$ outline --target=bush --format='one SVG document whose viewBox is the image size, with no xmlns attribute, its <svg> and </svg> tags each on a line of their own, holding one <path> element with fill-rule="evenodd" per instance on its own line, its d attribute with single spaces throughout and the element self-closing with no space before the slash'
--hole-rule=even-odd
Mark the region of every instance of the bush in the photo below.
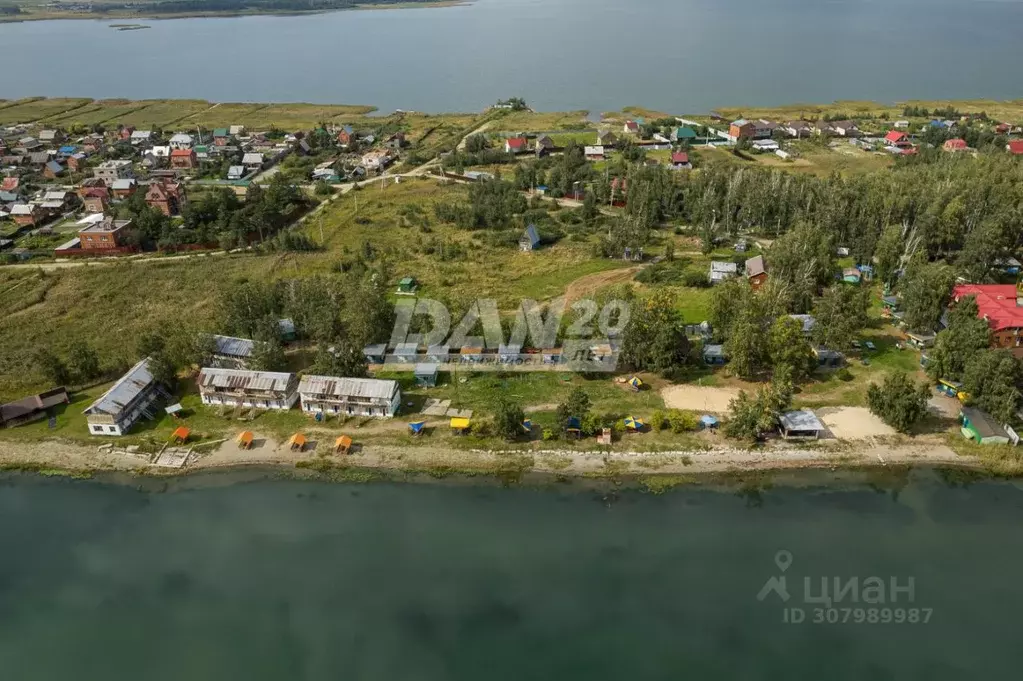
<svg viewBox="0 0 1023 681">
<path fill-rule="evenodd" d="M 853 376 L 850 371 L 845 367 L 841 367 L 835 374 L 836 378 L 842 381 L 847 382 L 852 380 Z"/>
<path fill-rule="evenodd" d="M 689 268 L 683 272 L 681 279 L 682 284 L 688 287 L 701 288 L 710 286 L 709 278 L 707 272 L 699 269 Z"/>
<path fill-rule="evenodd" d="M 470 428 L 470 432 L 473 436 L 480 437 L 488 437 L 493 433 L 492 422 L 487 419 L 479 419 L 472 422 Z"/>
<path fill-rule="evenodd" d="M 548 428 L 544 428 L 542 432 L 542 441 L 552 441 L 557 439 L 557 434 L 552 429 Z"/>
<path fill-rule="evenodd" d="M 655 410 L 650 418 L 650 424 L 652 429 L 656 432 L 660 432 L 665 427 L 666 419 L 664 412 L 661 410 Z"/>
<path fill-rule="evenodd" d="M 898 431 L 906 433 L 926 415 L 930 391 L 929 385 L 925 383 L 917 384 L 906 372 L 897 372 L 886 376 L 882 385 L 870 384 L 867 393 L 867 401 L 870 411 Z"/>
<path fill-rule="evenodd" d="M 675 409 L 670 409 L 667 414 L 668 425 L 673 433 L 691 432 L 699 429 L 699 421 L 697 417 L 694 413 L 687 411 Z"/>
</svg>

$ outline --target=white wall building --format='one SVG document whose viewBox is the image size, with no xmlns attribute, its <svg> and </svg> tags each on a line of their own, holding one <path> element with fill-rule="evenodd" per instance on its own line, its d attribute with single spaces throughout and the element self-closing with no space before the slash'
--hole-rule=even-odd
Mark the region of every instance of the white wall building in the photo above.
<svg viewBox="0 0 1023 681">
<path fill-rule="evenodd" d="M 96 435 L 121 436 L 128 432 L 137 421 L 144 416 L 153 417 L 152 406 L 164 393 L 150 372 L 147 358 L 142 360 L 133 367 L 99 398 L 85 410 L 90 433 Z"/>
<path fill-rule="evenodd" d="M 401 400 L 401 391 L 396 381 L 364 378 L 346 378 L 322 376 L 304 376 L 299 384 L 298 391 L 301 400 L 302 410 L 308 413 L 340 414 L 388 418 L 394 416 L 400 406 Z"/>
<path fill-rule="evenodd" d="M 201 370 L 197 382 L 203 404 L 216 406 L 247 407 L 262 409 L 289 410 L 299 398 L 296 391 L 298 381 L 294 374 L 282 372 L 267 372 L 208 367 Z"/>
</svg>

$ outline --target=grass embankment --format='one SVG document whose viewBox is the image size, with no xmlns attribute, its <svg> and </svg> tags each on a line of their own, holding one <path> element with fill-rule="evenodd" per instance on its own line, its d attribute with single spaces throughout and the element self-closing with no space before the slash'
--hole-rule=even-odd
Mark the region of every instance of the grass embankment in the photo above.
<svg viewBox="0 0 1023 681">
<path fill-rule="evenodd" d="M 910 106 L 931 110 L 951 107 L 965 114 L 984 112 L 992 118 L 1014 121 L 1023 120 L 1023 99 L 1005 100 L 978 99 L 974 100 L 910 100 L 888 104 L 869 101 L 840 100 L 827 104 L 796 103 L 778 107 L 719 107 L 715 111 L 727 120 L 743 117 L 776 120 L 816 119 L 825 116 L 847 116 L 854 119 L 869 118 L 896 120 L 908 118 L 903 115 L 905 107 Z"/>
</svg>

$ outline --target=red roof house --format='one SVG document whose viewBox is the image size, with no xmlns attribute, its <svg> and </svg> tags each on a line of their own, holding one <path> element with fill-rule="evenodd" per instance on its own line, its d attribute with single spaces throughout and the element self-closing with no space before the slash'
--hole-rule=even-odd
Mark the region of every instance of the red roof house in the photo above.
<svg viewBox="0 0 1023 681">
<path fill-rule="evenodd" d="M 524 137 L 515 137 L 506 139 L 505 148 L 506 153 L 521 153 L 527 150 L 527 146 L 528 140 Z"/>
<path fill-rule="evenodd" d="M 186 169 L 195 168 L 197 161 L 197 156 L 195 151 L 191 149 L 173 149 L 170 154 L 170 163 L 172 168 L 177 169 Z"/>
<path fill-rule="evenodd" d="M 5 177 L 0 184 L 0 191 L 9 192 L 15 192 L 19 188 L 20 180 L 18 177 Z"/>
<path fill-rule="evenodd" d="M 954 138 L 945 141 L 942 148 L 946 151 L 963 151 L 969 148 L 965 140 L 960 138 Z"/>
<path fill-rule="evenodd" d="M 1011 284 L 984 285 L 974 284 L 964 284 L 953 287 L 952 301 L 958 303 L 962 298 L 972 296 L 976 300 L 979 316 L 987 321 L 992 332 L 992 348 L 1011 348 L 1016 355 L 1023 354 L 1023 299 L 1018 299 L 1016 286 Z"/>
<path fill-rule="evenodd" d="M 671 165 L 678 167 L 688 166 L 689 162 L 688 152 L 679 151 L 671 153 Z"/>
<path fill-rule="evenodd" d="M 887 133 L 884 139 L 891 146 L 906 146 L 910 144 L 909 136 L 904 132 L 893 130 Z"/>
<path fill-rule="evenodd" d="M 1023 154 L 1023 140 L 1012 140 L 1007 144 L 1006 148 L 1010 153 L 1020 155 L 1018 154 Z"/>
</svg>

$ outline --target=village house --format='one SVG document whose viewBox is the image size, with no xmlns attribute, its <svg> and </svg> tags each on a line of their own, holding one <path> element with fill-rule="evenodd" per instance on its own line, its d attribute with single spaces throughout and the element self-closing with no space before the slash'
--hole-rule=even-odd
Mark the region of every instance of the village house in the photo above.
<svg viewBox="0 0 1023 681">
<path fill-rule="evenodd" d="M 242 162 L 242 166 L 249 172 L 258 170 L 263 166 L 264 160 L 263 154 L 255 152 L 248 152 L 243 155 Z"/>
<path fill-rule="evenodd" d="M 347 148 L 355 138 L 355 132 L 351 125 L 345 125 L 337 132 L 337 143 L 343 148 Z"/>
<path fill-rule="evenodd" d="M 27 152 L 31 152 L 42 148 L 43 144 L 38 139 L 28 136 L 30 137 L 24 137 L 19 139 L 16 146 L 21 148 Z"/>
<path fill-rule="evenodd" d="M 228 180 L 239 180 L 245 176 L 246 172 L 245 166 L 237 165 L 235 166 L 230 166 L 228 170 L 227 177 Z"/>
<path fill-rule="evenodd" d="M 680 127 L 674 128 L 671 133 L 670 138 L 672 142 L 694 142 L 697 138 L 697 134 L 690 126 L 681 126 Z"/>
<path fill-rule="evenodd" d="M 554 141 L 549 135 L 541 135 L 535 140 L 535 145 L 538 150 L 543 149 L 549 151 L 553 150 L 557 147 Z"/>
<path fill-rule="evenodd" d="M 717 284 L 733 277 L 737 276 L 738 270 L 737 264 L 733 262 L 721 261 L 711 261 L 709 277 L 711 285 Z"/>
<path fill-rule="evenodd" d="M 911 142 L 907 133 L 896 130 L 892 130 L 887 133 L 884 138 L 885 144 L 890 147 L 904 148 L 911 146 Z"/>
<path fill-rule="evenodd" d="M 108 195 L 106 188 L 94 188 L 83 190 L 80 194 L 83 204 L 84 210 L 89 213 L 100 214 L 104 213 L 109 206 Z"/>
<path fill-rule="evenodd" d="M 397 132 L 388 137 L 383 144 L 385 147 L 394 151 L 400 151 L 406 144 L 405 134 L 401 132 Z"/>
<path fill-rule="evenodd" d="M 67 158 L 67 167 L 74 172 L 79 172 L 84 170 L 88 157 L 85 153 L 79 152 Z"/>
<path fill-rule="evenodd" d="M 29 204 L 16 204 L 11 207 L 10 212 L 11 217 L 17 225 L 24 227 L 34 227 L 46 217 L 46 212 L 37 204 L 31 203 Z"/>
<path fill-rule="evenodd" d="M 526 137 L 519 136 L 506 139 L 505 144 L 505 153 L 518 154 L 524 153 L 528 151 L 528 141 Z"/>
<path fill-rule="evenodd" d="M 953 305 L 967 297 L 974 296 L 978 309 L 978 316 L 987 321 L 991 331 L 991 347 L 1009 349 L 1018 357 L 1023 357 L 1023 300 L 1019 296 L 1016 286 L 1012 284 L 961 284 L 954 287 L 952 294 Z"/>
<path fill-rule="evenodd" d="M 806 121 L 799 120 L 797 121 L 792 121 L 782 124 L 781 128 L 788 136 L 796 138 L 802 138 L 809 137 L 813 131 L 813 127 Z"/>
<path fill-rule="evenodd" d="M 55 160 L 51 160 L 44 165 L 43 172 L 43 176 L 48 179 L 55 179 L 63 173 L 65 169 L 62 164 Z"/>
<path fill-rule="evenodd" d="M 51 410 L 59 405 L 69 403 L 69 397 L 64 387 L 59 387 L 0 406 L 0 427 L 12 427 L 37 420 L 46 417 Z"/>
<path fill-rule="evenodd" d="M 584 146 L 584 155 L 587 160 L 596 161 L 600 161 L 605 159 L 605 148 L 602 146 Z"/>
<path fill-rule="evenodd" d="M 46 129 L 40 131 L 38 137 L 39 141 L 45 144 L 60 144 L 65 138 L 64 134 L 60 131 L 55 129 Z"/>
<path fill-rule="evenodd" d="M 91 134 L 81 139 L 81 143 L 83 151 L 89 154 L 93 154 L 101 152 L 105 147 L 105 143 L 102 135 L 96 134 Z"/>
<path fill-rule="evenodd" d="M 118 201 L 127 199 L 134 194 L 138 187 L 137 181 L 132 178 L 115 180 L 110 186 L 113 198 Z"/>
<path fill-rule="evenodd" d="M 618 142 L 617 136 L 613 132 L 609 131 L 599 131 L 597 137 L 597 145 L 607 147 L 615 147 Z"/>
<path fill-rule="evenodd" d="M 773 123 L 764 119 L 760 119 L 753 121 L 745 119 L 739 119 L 730 123 L 729 130 L 729 138 L 733 141 L 737 141 L 741 139 L 765 139 L 770 137 L 777 126 Z"/>
<path fill-rule="evenodd" d="M 640 128 L 639 124 L 635 121 L 631 120 L 627 120 L 624 125 L 624 133 L 634 135 L 640 133 Z"/>
<path fill-rule="evenodd" d="M 282 372 L 268 372 L 221 368 L 205 367 L 200 372 L 197 382 L 203 404 L 261 409 L 288 410 L 294 405 L 298 398 L 296 390 L 298 381 L 294 374 Z"/>
<path fill-rule="evenodd" d="M 193 137 L 186 133 L 178 133 L 169 138 L 169 144 L 172 149 L 190 149 L 193 145 Z"/>
<path fill-rule="evenodd" d="M 361 159 L 362 165 L 369 171 L 380 171 L 384 169 L 393 161 L 388 150 L 373 150 L 363 155 Z"/>
<path fill-rule="evenodd" d="M 762 255 L 758 255 L 745 261 L 745 273 L 748 281 L 753 289 L 757 290 L 767 281 L 768 275 L 766 269 L 766 264 Z"/>
<path fill-rule="evenodd" d="M 218 146 L 223 146 L 229 143 L 231 136 L 228 128 L 224 127 L 225 128 L 215 128 L 212 133 L 213 143 Z"/>
<path fill-rule="evenodd" d="M 910 121 L 906 120 L 898 120 L 893 123 L 893 127 L 897 130 L 904 130 L 910 128 Z"/>
<path fill-rule="evenodd" d="M 134 172 L 131 161 L 127 160 L 109 160 L 101 163 L 93 169 L 93 177 L 104 181 L 107 186 L 111 186 L 117 180 L 134 178 Z"/>
<path fill-rule="evenodd" d="M 540 246 L 541 242 L 534 224 L 529 224 L 519 241 L 520 250 L 524 252 L 530 252 L 536 249 Z"/>
<path fill-rule="evenodd" d="M 149 358 L 145 358 L 135 365 L 98 399 L 84 410 L 91 434 L 97 435 L 120 436 L 128 432 L 136 422 L 144 416 L 151 418 L 154 416 L 152 409 L 155 402 L 166 394 L 149 370 Z"/>
<path fill-rule="evenodd" d="M 129 143 L 135 146 L 145 144 L 151 141 L 152 135 L 152 131 L 148 130 L 132 130 L 129 134 Z"/>
<path fill-rule="evenodd" d="M 164 180 L 157 180 L 148 186 L 145 199 L 147 204 L 159 210 L 168 216 L 178 216 L 188 203 L 184 188 L 181 183 Z"/>
<path fill-rule="evenodd" d="M 91 224 L 79 230 L 80 245 L 83 250 L 97 250 L 97 251 L 121 248 L 130 245 L 130 236 L 132 224 L 132 220 L 116 220 L 108 216 L 101 221 Z"/>
<path fill-rule="evenodd" d="M 945 140 L 942 149 L 947 152 L 956 152 L 967 151 L 969 148 L 967 142 L 963 139 L 957 138 Z"/>
<path fill-rule="evenodd" d="M 218 368 L 245 369 L 252 357 L 255 347 L 254 341 L 248 339 L 218 335 L 213 335 L 213 339 L 215 347 L 213 354 L 213 365 Z"/>
<path fill-rule="evenodd" d="M 197 167 L 197 155 L 194 149 L 172 149 L 170 156 L 170 164 L 171 168 L 185 170 Z"/>
<path fill-rule="evenodd" d="M 670 160 L 672 168 L 677 169 L 691 169 L 692 165 L 689 159 L 688 153 L 683 151 L 672 152 Z"/>
<path fill-rule="evenodd" d="M 27 158 L 26 160 L 29 165 L 41 168 L 49 162 L 50 158 L 49 152 L 44 151 L 39 152 L 31 152 L 27 154 Z"/>
<path fill-rule="evenodd" d="M 309 375 L 302 377 L 298 387 L 302 410 L 307 413 L 339 414 L 388 418 L 394 416 L 401 404 L 401 391 L 396 381 L 364 378 L 348 378 Z"/>
</svg>

